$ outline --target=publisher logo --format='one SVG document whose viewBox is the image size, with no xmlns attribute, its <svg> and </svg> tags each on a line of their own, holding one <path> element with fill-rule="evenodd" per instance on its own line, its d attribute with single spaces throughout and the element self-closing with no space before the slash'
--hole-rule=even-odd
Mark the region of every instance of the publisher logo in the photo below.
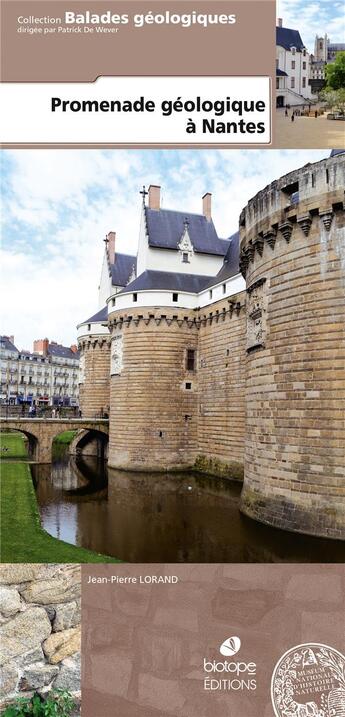
<svg viewBox="0 0 345 717">
<path fill-rule="evenodd" d="M 239 650 L 241 646 L 241 642 L 240 638 L 236 636 L 232 636 L 223 642 L 220 648 L 220 653 L 224 656 L 232 656 L 236 654 Z"/>
<path fill-rule="evenodd" d="M 318 643 L 303 643 L 292 648 L 284 653 L 276 665 L 273 674 L 271 684 L 271 698 L 275 716 L 280 717 L 290 716 L 295 717 L 345 717 L 345 656 L 332 647 Z"/>
<path fill-rule="evenodd" d="M 208 659 L 204 657 L 203 665 L 204 675 L 204 690 L 211 691 L 229 691 L 234 692 L 255 691 L 257 687 L 256 680 L 256 663 L 248 660 L 244 658 L 239 661 L 235 660 L 227 659 L 220 661 L 216 659 Z M 220 645 L 219 652 L 225 657 L 230 658 L 237 654 L 241 647 L 241 642 L 240 638 L 236 636 L 229 637 Z"/>
</svg>

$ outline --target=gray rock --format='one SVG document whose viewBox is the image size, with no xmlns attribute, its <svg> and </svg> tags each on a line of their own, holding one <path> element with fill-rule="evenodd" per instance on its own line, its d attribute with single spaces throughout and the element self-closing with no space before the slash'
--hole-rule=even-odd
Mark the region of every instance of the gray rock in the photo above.
<svg viewBox="0 0 345 717">
<path fill-rule="evenodd" d="M 56 612 L 54 607 L 52 606 L 45 606 L 45 609 L 47 613 L 48 617 L 51 622 L 54 620 Z"/>
<path fill-rule="evenodd" d="M 17 685 L 18 679 L 18 672 L 16 666 L 14 662 L 9 662 L 1 669 L 0 676 L 0 697 L 2 701 L 5 698 L 10 694 L 15 691 Z"/>
<path fill-rule="evenodd" d="M 42 642 L 48 638 L 51 633 L 51 625 L 45 610 L 40 607 L 35 607 L 18 614 L 9 622 L 0 627 L 0 666 L 10 661 L 14 657 L 25 654 L 31 649 L 38 647 Z"/>
<path fill-rule="evenodd" d="M 19 690 L 34 690 L 49 685 L 59 672 L 59 668 L 57 666 L 34 664 L 29 666 L 25 669 L 19 684 Z"/>
<path fill-rule="evenodd" d="M 73 627 L 77 626 L 80 622 L 81 618 L 81 611 L 80 600 L 77 601 L 54 606 L 55 613 L 55 617 L 53 621 L 53 632 L 57 632 Z"/>
<path fill-rule="evenodd" d="M 80 654 L 75 655 L 65 659 L 61 663 L 61 667 L 57 678 L 54 684 L 54 689 L 60 689 L 67 690 L 72 692 L 80 690 Z"/>
<path fill-rule="evenodd" d="M 25 654 L 16 659 L 16 664 L 20 667 L 27 665 L 30 665 L 37 662 L 44 661 L 44 654 L 42 649 L 40 646 L 32 650 L 31 650 Z"/>
<path fill-rule="evenodd" d="M 5 618 L 13 615 L 17 613 L 20 609 L 21 605 L 20 596 L 17 590 L 13 588 L 9 588 L 2 585 L 0 588 L 0 611 Z"/>
</svg>

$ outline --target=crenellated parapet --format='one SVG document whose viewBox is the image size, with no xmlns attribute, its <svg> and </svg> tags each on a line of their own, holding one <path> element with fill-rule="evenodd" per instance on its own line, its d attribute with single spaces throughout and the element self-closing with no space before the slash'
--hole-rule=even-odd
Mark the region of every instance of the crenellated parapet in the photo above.
<svg viewBox="0 0 345 717">
<path fill-rule="evenodd" d="M 313 223 L 322 222 L 322 226 L 329 232 L 335 215 L 344 209 L 345 155 L 337 155 L 294 171 L 273 182 L 251 199 L 240 214 L 240 269 L 245 278 L 248 271 L 261 262 L 269 261 L 279 244 L 284 241 L 287 245 L 293 240 L 297 241 L 302 235 L 309 236 Z"/>
<path fill-rule="evenodd" d="M 217 306 L 208 311 L 204 309 L 194 309 L 187 314 L 184 310 L 177 312 L 171 312 L 167 313 L 157 309 L 153 312 L 138 313 L 130 314 L 118 312 L 114 312 L 109 315 L 109 320 L 108 324 L 110 332 L 118 331 L 130 327 L 151 326 L 160 326 L 186 328 L 199 330 L 201 326 L 209 325 L 230 319 L 235 315 L 238 316 L 241 311 L 245 311 L 245 302 L 236 296 L 221 302 L 217 302 Z"/>
<path fill-rule="evenodd" d="M 110 347 L 110 341 L 109 336 L 105 337 L 106 336 L 91 336 L 88 338 L 83 338 L 78 341 L 78 351 L 82 353 L 87 350 L 106 347 Z"/>
</svg>

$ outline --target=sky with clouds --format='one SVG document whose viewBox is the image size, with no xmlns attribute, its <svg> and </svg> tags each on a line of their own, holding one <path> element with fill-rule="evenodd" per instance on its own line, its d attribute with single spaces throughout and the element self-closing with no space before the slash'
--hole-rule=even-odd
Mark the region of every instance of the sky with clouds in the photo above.
<svg viewBox="0 0 345 717">
<path fill-rule="evenodd" d="M 277 0 L 277 17 L 283 18 L 283 26 L 290 28 L 299 30 L 303 41 L 309 52 L 314 52 L 314 41 L 316 35 L 322 36 L 326 33 L 332 43 L 338 42 L 345 43 L 345 19 L 344 4 L 343 0 Z"/>
<path fill-rule="evenodd" d="M 94 313 L 98 308 L 97 292 L 104 249 L 103 238 L 112 229 L 117 232 L 116 247 L 119 252 L 136 253 L 139 228 L 142 185 L 157 184 L 162 186 L 163 207 L 201 213 L 201 196 L 208 190 L 213 194 L 213 217 L 219 236 L 227 237 L 237 230 L 239 213 L 250 197 L 273 180 L 287 172 L 328 155 L 330 150 L 164 150 L 3 150 L 1 154 L 3 184 L 2 199 L 1 285 L 2 289 L 0 334 L 14 335 L 17 347 L 32 349 L 33 339 L 46 337 L 68 345 L 76 341 L 76 324 Z"/>
</svg>

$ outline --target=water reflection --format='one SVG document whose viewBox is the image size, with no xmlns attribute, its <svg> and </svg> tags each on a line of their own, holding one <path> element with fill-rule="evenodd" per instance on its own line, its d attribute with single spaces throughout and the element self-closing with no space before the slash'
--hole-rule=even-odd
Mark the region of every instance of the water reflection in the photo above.
<svg viewBox="0 0 345 717">
<path fill-rule="evenodd" d="M 34 465 L 32 470 L 43 527 L 52 535 L 71 543 L 131 562 L 341 562 L 345 560 L 345 544 L 281 531 L 258 524 L 240 514 L 239 510 L 240 484 L 197 474 L 160 474 L 132 473 L 105 468 L 104 463 L 93 457 L 69 458 L 64 451 L 54 456 L 53 465 Z"/>
</svg>

